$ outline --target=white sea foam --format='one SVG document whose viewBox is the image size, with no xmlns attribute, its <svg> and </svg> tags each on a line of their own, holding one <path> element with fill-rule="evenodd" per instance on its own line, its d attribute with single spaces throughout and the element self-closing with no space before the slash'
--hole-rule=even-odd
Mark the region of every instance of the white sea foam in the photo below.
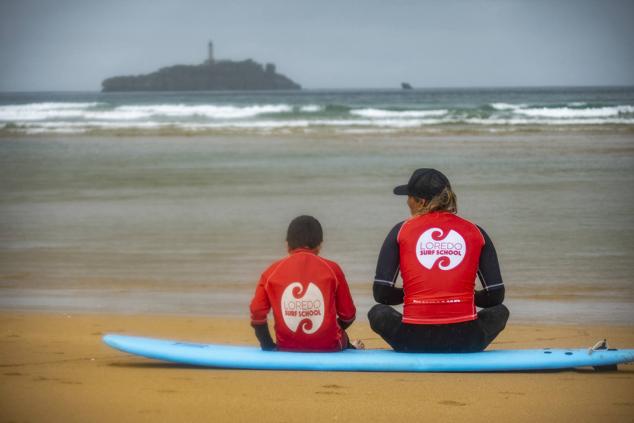
<svg viewBox="0 0 634 423">
<path fill-rule="evenodd" d="M 448 110 L 444 109 L 438 110 L 416 110 L 396 111 L 380 109 L 367 108 L 365 109 L 354 109 L 350 111 L 350 114 L 363 117 L 375 119 L 386 118 L 418 118 L 440 116 L 447 114 Z"/>
<path fill-rule="evenodd" d="M 322 127 L 377 127 L 400 128 L 410 128 L 432 123 L 442 123 L 438 120 L 430 121 L 415 119 L 410 120 L 392 119 L 371 120 L 367 119 L 354 120 L 340 119 L 308 120 L 271 120 L 212 123 L 199 123 L 185 125 L 189 129 L 197 129 L 201 130 L 208 129 L 223 129 L 232 128 L 255 129 L 297 128 Z"/>
<path fill-rule="evenodd" d="M 84 109 L 101 105 L 104 103 L 92 102 L 42 102 L 38 103 L 31 103 L 15 105 L 10 105 L 0 106 L 0 110 L 6 109 L 29 110 L 49 110 L 72 109 Z"/>
<path fill-rule="evenodd" d="M 490 104 L 494 109 L 499 110 L 514 110 L 527 106 L 524 104 L 513 104 L 505 103 L 499 102 L 501 103 L 492 103 Z"/>
<path fill-rule="evenodd" d="M 148 116 L 185 117 L 190 116 L 200 116 L 215 119 L 236 119 L 253 117 L 264 114 L 271 114 L 292 112 L 292 106 L 285 104 L 272 104 L 245 106 L 217 105 L 190 105 L 178 104 L 172 105 L 166 104 L 164 105 L 145 105 L 123 106 L 117 107 L 115 111 L 127 113 L 142 113 Z"/>
<path fill-rule="evenodd" d="M 175 125 L 165 122 L 146 121 L 130 122 L 120 121 L 116 122 L 98 121 L 69 122 L 61 121 L 52 121 L 50 122 L 46 122 L 26 123 L 19 126 L 19 128 L 25 128 L 31 130 L 39 129 L 60 131 L 66 129 L 72 129 L 78 131 L 96 129 L 148 129 L 159 128 L 169 126 L 181 126 L 179 125 Z"/>
<path fill-rule="evenodd" d="M 634 118 L 610 118 L 568 119 L 528 118 L 515 117 L 513 118 L 469 118 L 454 123 L 461 123 L 483 125 L 507 125 L 511 126 L 516 125 L 543 125 L 547 126 L 554 125 L 564 125 L 568 126 L 573 125 L 594 125 L 617 124 L 630 125 L 634 124 Z"/>
<path fill-rule="evenodd" d="M 97 108 L 101 103 L 33 103 L 24 105 L 12 105 L 0 106 L 0 121 L 21 122 L 54 119 L 87 119 L 110 120 L 131 120 L 146 119 L 154 117 L 179 118 L 189 118 L 202 117 L 210 119 L 237 119 L 252 118 L 260 115 L 292 112 L 293 108 L 286 104 L 273 104 L 242 106 L 222 105 L 195 105 L 173 104 L 133 105 L 119 106 L 111 109 Z"/>
<path fill-rule="evenodd" d="M 153 117 L 152 113 L 140 110 L 123 110 L 120 108 L 116 108 L 112 110 L 95 111 L 91 113 L 91 111 L 82 113 L 81 118 L 89 120 L 91 119 L 109 121 L 131 121 L 143 119 L 148 119 Z"/>
<path fill-rule="evenodd" d="M 302 129 L 307 130 L 320 127 L 349 129 L 360 128 L 390 129 L 394 130 L 420 128 L 444 124 L 468 124 L 482 126 L 509 126 L 542 125 L 546 126 L 557 125 L 588 125 L 619 124 L 634 125 L 634 118 L 607 118 L 563 119 L 519 117 L 505 118 L 456 118 L 449 117 L 414 119 L 338 119 L 250 120 L 233 120 L 209 122 L 168 122 L 146 121 L 110 121 L 96 120 L 77 122 L 54 121 L 44 122 L 27 122 L 9 130 L 30 134 L 61 133 L 80 133 L 95 130 L 161 130 L 166 128 L 178 131 L 239 130 L 253 130 L 258 131 Z"/>
<path fill-rule="evenodd" d="M 323 107 L 319 105 L 311 104 L 309 105 L 305 105 L 300 107 L 300 111 L 303 112 L 311 113 L 312 112 L 318 112 L 324 109 L 323 108 Z"/>
<path fill-rule="evenodd" d="M 77 118 L 82 116 L 85 111 L 100 105 L 101 103 L 92 102 L 82 103 L 58 102 L 46 102 L 44 103 L 36 103 L 13 105 L 8 105 L 0 106 L 0 121 L 21 121 L 42 120 L 60 118 Z"/>
<path fill-rule="evenodd" d="M 49 132 L 53 133 L 78 132 L 94 130 L 127 130 L 172 128 L 178 130 L 195 131 L 233 129 L 258 130 L 287 129 L 319 127 L 345 127 L 352 128 L 356 127 L 391 128 L 395 129 L 406 128 L 413 128 L 425 125 L 444 123 L 442 119 L 324 119 L 318 120 L 297 119 L 293 120 L 232 120 L 216 122 L 183 122 L 129 121 L 102 121 L 98 120 L 78 122 L 70 122 L 58 121 L 25 123 L 16 129 L 31 133 L 42 133 Z"/>
<path fill-rule="evenodd" d="M 554 108 L 534 108 L 518 109 L 514 110 L 514 113 L 520 114 L 533 117 L 543 117 L 564 119 L 573 118 L 593 118 L 618 116 L 621 114 L 630 113 L 634 113 L 634 106 L 626 105 L 621 105 L 621 106 L 578 109 L 566 107 Z"/>
</svg>

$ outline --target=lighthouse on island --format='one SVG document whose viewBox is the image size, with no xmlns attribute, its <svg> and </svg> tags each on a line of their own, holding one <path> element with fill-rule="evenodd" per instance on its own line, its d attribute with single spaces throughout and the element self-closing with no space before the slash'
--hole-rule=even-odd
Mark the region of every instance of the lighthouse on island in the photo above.
<svg viewBox="0 0 634 423">
<path fill-rule="evenodd" d="M 210 41 L 208 43 L 208 57 L 206 63 L 209 64 L 214 64 L 213 44 L 213 43 L 214 42 Z"/>
<path fill-rule="evenodd" d="M 275 63 L 258 63 L 252 59 L 238 60 L 216 60 L 214 56 L 214 49 L 213 42 L 209 40 L 207 46 L 207 57 L 202 63 L 195 65 L 174 65 L 160 68 L 156 71 L 140 75 L 124 75 L 107 78 L 102 81 L 102 92 L 127 91 L 242 91 L 265 90 L 298 90 L 302 87 L 282 74 L 277 74 Z"/>
</svg>

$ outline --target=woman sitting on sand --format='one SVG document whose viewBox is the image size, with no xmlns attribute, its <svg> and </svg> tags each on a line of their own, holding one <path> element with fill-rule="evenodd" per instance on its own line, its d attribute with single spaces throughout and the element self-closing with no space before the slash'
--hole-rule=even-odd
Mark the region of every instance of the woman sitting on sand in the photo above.
<svg viewBox="0 0 634 423">
<path fill-rule="evenodd" d="M 475 352 L 484 350 L 504 328 L 509 316 L 509 310 L 502 304 L 505 291 L 494 246 L 483 229 L 457 216 L 456 197 L 446 176 L 434 169 L 418 169 L 412 175 L 407 185 L 398 186 L 394 190 L 395 195 L 408 195 L 407 203 L 411 212 L 411 217 L 395 226 L 388 235 L 380 251 L 373 288 L 374 298 L 378 303 L 368 313 L 371 327 L 396 351 L 411 352 Z M 400 270 L 404 288 L 396 288 L 395 283 Z M 404 303 L 403 315 L 389 306 Z M 474 292 L 476 274 L 484 288 Z M 483 309 L 476 314 L 476 306 Z"/>
</svg>

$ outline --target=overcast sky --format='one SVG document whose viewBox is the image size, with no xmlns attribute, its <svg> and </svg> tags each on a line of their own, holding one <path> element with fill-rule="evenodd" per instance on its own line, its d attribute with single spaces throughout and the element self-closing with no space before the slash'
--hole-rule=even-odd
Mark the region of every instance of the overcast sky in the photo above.
<svg viewBox="0 0 634 423">
<path fill-rule="evenodd" d="M 75 90 L 100 90 L 102 79 L 114 75 L 144 73 L 176 63 L 195 64 L 205 60 L 207 40 L 214 40 L 217 58 L 236 59 L 252 58 L 260 62 L 275 61 L 279 71 L 308 88 L 391 88 L 406 80 L 418 87 L 586 85 L 634 85 L 634 0 L 437 0 L 433 1 L 377 0 L 354 1 L 350 0 L 172 0 L 0 0 L 0 91 Z"/>
</svg>

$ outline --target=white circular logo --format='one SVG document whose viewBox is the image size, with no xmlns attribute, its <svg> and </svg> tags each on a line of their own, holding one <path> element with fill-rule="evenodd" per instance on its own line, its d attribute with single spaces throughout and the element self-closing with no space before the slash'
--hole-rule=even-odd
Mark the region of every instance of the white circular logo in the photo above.
<svg viewBox="0 0 634 423">
<path fill-rule="evenodd" d="M 455 231 L 451 229 L 445 237 L 443 230 L 439 228 L 431 228 L 424 232 L 419 238 L 416 247 L 416 256 L 421 264 L 426 268 L 431 270 L 437 261 L 439 270 L 451 270 L 460 264 L 466 253 L 466 244 L 463 237 Z"/>
<path fill-rule="evenodd" d="M 303 333 L 310 334 L 315 333 L 321 326 L 323 322 L 325 310 L 324 298 L 322 293 L 318 286 L 310 282 L 304 293 L 302 283 L 297 282 L 293 282 L 286 287 L 282 295 L 281 302 L 281 310 L 284 322 L 291 331 L 296 332 L 300 328 Z"/>
</svg>

